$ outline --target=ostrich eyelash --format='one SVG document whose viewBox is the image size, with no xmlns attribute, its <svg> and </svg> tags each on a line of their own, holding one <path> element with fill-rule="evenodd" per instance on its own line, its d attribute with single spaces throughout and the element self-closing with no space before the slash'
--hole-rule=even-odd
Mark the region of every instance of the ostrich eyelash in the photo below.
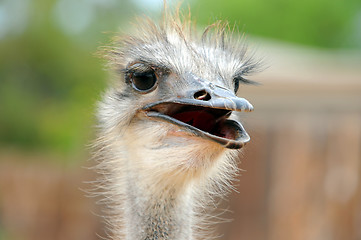
<svg viewBox="0 0 361 240">
<path fill-rule="evenodd" d="M 248 85 L 259 85 L 259 83 L 258 82 L 247 79 L 241 76 L 238 76 L 233 78 L 234 86 L 234 90 L 236 94 L 239 88 L 239 85 L 240 83 Z"/>
<path fill-rule="evenodd" d="M 119 70 L 119 72 L 126 75 L 131 74 L 135 72 L 146 72 L 151 70 L 158 73 L 160 75 L 162 75 L 169 74 L 171 71 L 168 67 L 162 64 L 157 64 L 157 65 L 149 63 L 148 62 L 143 60 L 140 60 L 135 63 L 125 68 Z"/>
</svg>

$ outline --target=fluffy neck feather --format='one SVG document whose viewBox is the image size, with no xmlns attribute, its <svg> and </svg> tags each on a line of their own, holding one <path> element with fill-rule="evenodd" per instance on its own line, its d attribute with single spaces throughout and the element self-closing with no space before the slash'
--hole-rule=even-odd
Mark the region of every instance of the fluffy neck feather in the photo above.
<svg viewBox="0 0 361 240">
<path fill-rule="evenodd" d="M 185 239 L 192 239 L 192 217 L 193 205 L 190 188 L 180 188 L 177 186 L 168 186 L 164 189 L 157 189 L 155 192 L 151 191 L 154 187 L 152 182 L 143 182 L 139 177 L 130 172 L 128 175 L 128 180 L 126 190 L 127 198 L 124 203 L 124 217 L 128 220 L 124 222 L 124 229 L 127 240 L 154 239 L 172 239 L 176 240 Z"/>
</svg>

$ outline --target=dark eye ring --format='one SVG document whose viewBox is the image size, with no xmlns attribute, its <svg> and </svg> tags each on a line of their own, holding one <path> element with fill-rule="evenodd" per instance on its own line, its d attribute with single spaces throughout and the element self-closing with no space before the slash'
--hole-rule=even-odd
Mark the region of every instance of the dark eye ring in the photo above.
<svg viewBox="0 0 361 240">
<path fill-rule="evenodd" d="M 129 74 L 129 80 L 131 83 L 133 88 L 137 91 L 141 93 L 146 93 L 150 92 L 156 88 L 157 84 L 157 77 L 153 69 L 147 69 L 147 71 L 135 71 Z"/>
</svg>

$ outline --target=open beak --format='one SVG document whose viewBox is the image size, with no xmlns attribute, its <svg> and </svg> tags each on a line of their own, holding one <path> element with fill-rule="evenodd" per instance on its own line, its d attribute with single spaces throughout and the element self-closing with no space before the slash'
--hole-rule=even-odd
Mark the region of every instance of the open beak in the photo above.
<svg viewBox="0 0 361 240">
<path fill-rule="evenodd" d="M 248 112 L 253 110 L 253 106 L 245 99 L 236 96 L 226 88 L 212 85 L 212 88 L 205 88 L 195 91 L 189 91 L 183 96 L 167 100 L 155 102 L 147 105 L 142 109 L 148 117 L 154 118 L 171 123 L 195 135 L 218 143 L 226 148 L 235 149 L 240 149 L 251 139 L 241 124 L 237 121 L 228 119 L 233 111 L 243 111 Z"/>
</svg>

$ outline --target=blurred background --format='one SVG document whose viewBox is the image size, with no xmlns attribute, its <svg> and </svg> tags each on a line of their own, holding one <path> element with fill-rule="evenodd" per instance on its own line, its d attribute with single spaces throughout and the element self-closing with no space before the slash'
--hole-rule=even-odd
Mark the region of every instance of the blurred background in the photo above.
<svg viewBox="0 0 361 240">
<path fill-rule="evenodd" d="M 235 221 L 220 226 L 221 239 L 234 240 L 246 239 L 251 240 L 361 240 L 361 0 L 306 0 L 300 1 L 278 0 L 193 0 L 182 2 L 185 9 L 189 5 L 199 26 L 204 27 L 218 19 L 227 19 L 241 31 L 247 33 L 250 46 L 265 60 L 266 70 L 249 78 L 261 82 L 260 86 L 241 87 L 239 95 L 245 97 L 255 106 L 255 112 L 245 115 L 242 121 L 252 138 L 241 158 L 242 175 L 236 183 L 238 192 L 232 194 L 230 200 L 224 203 L 233 212 L 228 216 Z M 103 234 L 101 218 L 92 213 L 99 212 L 92 199 L 86 198 L 81 190 L 88 187 L 82 182 L 94 179 L 93 173 L 84 167 L 91 166 L 88 146 L 94 136 L 94 111 L 96 102 L 106 85 L 107 74 L 103 70 L 103 63 L 95 54 L 99 46 L 106 45 L 115 32 L 127 30 L 135 15 L 159 16 L 163 2 L 156 0 L 0 0 L 0 240 L 97 240 Z"/>
</svg>

